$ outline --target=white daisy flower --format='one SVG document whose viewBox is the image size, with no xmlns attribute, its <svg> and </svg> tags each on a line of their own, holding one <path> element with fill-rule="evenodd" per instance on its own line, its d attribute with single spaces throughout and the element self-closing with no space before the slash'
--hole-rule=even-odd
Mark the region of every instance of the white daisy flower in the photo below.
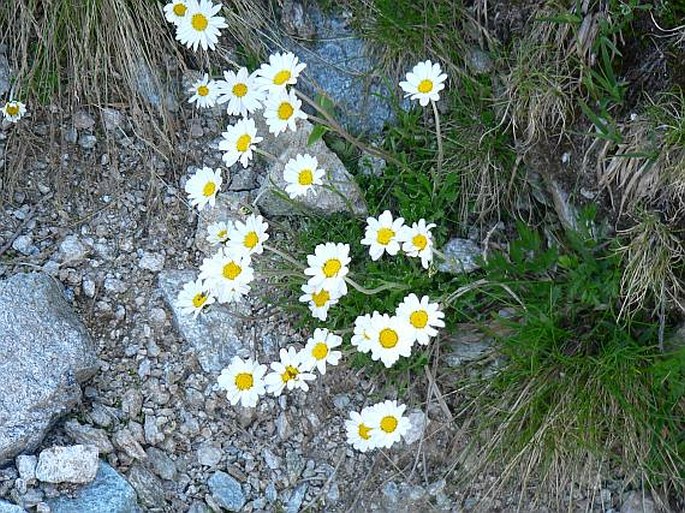
<svg viewBox="0 0 685 513">
<path fill-rule="evenodd" d="M 421 106 L 427 106 L 430 101 L 439 101 L 439 92 L 446 87 L 444 83 L 448 76 L 443 73 L 439 64 L 433 64 L 429 59 L 424 62 L 419 62 L 412 70 L 406 74 L 406 80 L 399 83 L 400 86 L 405 93 L 405 98 L 409 96 L 411 100 L 418 100 Z"/>
<path fill-rule="evenodd" d="M 264 100 L 264 94 L 257 86 L 255 80 L 256 72 L 250 75 L 246 67 L 242 67 L 236 72 L 229 70 L 224 72 L 224 80 L 217 83 L 219 91 L 218 104 L 228 103 L 226 112 L 230 115 L 237 115 L 245 117 L 255 112 L 261 108 Z"/>
<path fill-rule="evenodd" d="M 386 252 L 390 255 L 396 255 L 400 249 L 400 240 L 399 236 L 404 225 L 404 220 L 401 216 L 393 220 L 393 217 L 389 210 L 385 210 L 377 219 L 372 217 L 367 217 L 367 226 L 365 232 L 365 237 L 361 240 L 361 244 L 370 246 L 369 253 L 373 261 L 377 260 Z"/>
<path fill-rule="evenodd" d="M 307 115 L 301 110 L 302 103 L 296 96 L 293 90 L 287 93 L 274 94 L 267 98 L 265 105 L 264 116 L 270 132 L 276 136 L 283 132 L 288 128 L 294 132 L 297 128 L 296 123 L 297 119 L 307 119 Z"/>
<path fill-rule="evenodd" d="M 214 303 L 215 299 L 212 295 L 208 287 L 201 278 L 193 282 L 189 282 L 184 284 L 182 289 L 177 296 L 177 304 L 183 314 L 188 315 L 192 315 L 196 318 L 205 307 Z"/>
<path fill-rule="evenodd" d="M 315 375 L 306 371 L 304 367 L 301 354 L 292 346 L 287 349 L 283 348 L 280 349 L 280 361 L 271 363 L 272 372 L 265 376 L 266 390 L 278 397 L 286 387 L 289 391 L 294 389 L 299 388 L 306 392 L 309 388 L 307 382 L 315 379 Z"/>
<path fill-rule="evenodd" d="M 187 8 L 185 15 L 180 21 L 177 27 L 176 39 L 187 47 L 196 50 L 200 46 L 205 50 L 210 49 L 214 49 L 219 37 L 221 28 L 227 28 L 224 17 L 219 16 L 215 16 L 222 8 L 222 3 L 214 4 L 209 0 L 187 0 L 186 4 Z"/>
<path fill-rule="evenodd" d="M 307 255 L 307 262 L 308 266 L 303 273 L 310 277 L 308 281 L 309 285 L 336 291 L 340 297 L 347 294 L 347 287 L 344 278 L 349 272 L 348 266 L 351 261 L 349 254 L 350 249 L 349 244 L 328 242 L 316 246 L 313 255 Z"/>
<path fill-rule="evenodd" d="M 326 329 L 317 328 L 314 332 L 313 336 L 309 338 L 303 352 L 303 360 L 305 368 L 309 370 L 316 368 L 322 375 L 326 373 L 326 364 L 337 365 L 342 355 L 341 351 L 331 351 L 342 344 L 342 337 L 338 336 Z"/>
<path fill-rule="evenodd" d="M 213 208 L 215 204 L 216 195 L 220 189 L 222 182 L 221 169 L 213 170 L 207 166 L 200 169 L 186 182 L 185 189 L 192 206 L 196 206 L 200 212 L 208 203 Z"/>
<path fill-rule="evenodd" d="M 371 339 L 370 347 L 372 360 L 381 360 L 386 368 L 390 368 L 401 356 L 406 357 L 410 356 L 413 342 L 407 322 L 403 319 L 399 317 L 386 314 L 379 314 L 372 317 L 371 326 L 368 333 Z"/>
<path fill-rule="evenodd" d="M 359 352 L 365 353 L 370 352 L 373 341 L 371 337 L 373 321 L 376 317 L 380 317 L 380 315 L 376 310 L 372 315 L 367 314 L 358 316 L 355 320 L 354 325 L 354 333 L 351 339 L 351 344 L 356 347 Z"/>
<path fill-rule="evenodd" d="M 207 284 L 216 296 L 219 303 L 236 302 L 251 290 L 250 284 L 254 278 L 254 272 L 251 266 L 251 261 L 249 256 L 245 254 L 237 254 L 227 249 L 221 249 L 213 257 L 204 259 L 200 269 L 200 278 L 206 280 Z"/>
<path fill-rule="evenodd" d="M 5 119 L 10 122 L 15 123 L 21 119 L 27 112 L 25 104 L 19 101 L 13 100 L 5 103 L 1 110 L 3 114 Z"/>
<path fill-rule="evenodd" d="M 337 304 L 341 296 L 338 289 L 331 290 L 321 286 L 314 286 L 307 284 L 303 284 L 301 288 L 304 293 L 299 299 L 300 302 L 308 303 L 309 308 L 313 316 L 323 321 L 327 320 L 328 311 L 331 306 Z"/>
<path fill-rule="evenodd" d="M 324 170 L 318 168 L 318 162 L 316 157 L 306 154 L 298 154 L 296 157 L 292 158 L 286 163 L 283 176 L 286 183 L 285 191 L 292 200 L 300 196 L 305 196 L 313 189 L 315 185 L 323 185 Z"/>
<path fill-rule="evenodd" d="M 355 449 L 361 452 L 377 448 L 372 439 L 372 433 L 371 420 L 369 416 L 371 409 L 367 407 L 360 412 L 350 412 L 349 419 L 345 420 L 345 425 L 347 440 Z"/>
<path fill-rule="evenodd" d="M 228 239 L 229 227 L 226 222 L 221 221 L 209 225 L 207 228 L 208 234 L 206 238 L 210 245 L 215 245 L 225 243 Z"/>
<path fill-rule="evenodd" d="M 287 86 L 296 84 L 298 76 L 306 67 L 306 63 L 299 63 L 299 58 L 289 51 L 288 53 L 277 53 L 269 56 L 269 64 L 265 63 L 261 65 L 260 69 L 256 71 L 256 83 L 262 90 L 267 90 L 271 93 L 277 93 L 285 90 Z"/>
<path fill-rule="evenodd" d="M 251 214 L 244 222 L 240 221 L 236 221 L 229 229 L 229 239 L 227 245 L 228 247 L 238 253 L 242 252 L 248 255 L 264 253 L 263 243 L 270 237 L 267 232 L 268 226 L 261 215 L 257 215 Z"/>
<path fill-rule="evenodd" d="M 231 405 L 235 405 L 239 402 L 245 407 L 256 407 L 259 397 L 266 393 L 264 380 L 264 376 L 267 370 L 267 366 L 251 359 L 244 360 L 238 356 L 234 356 L 228 367 L 222 370 L 217 380 L 219 387 L 226 390 L 227 398 Z"/>
<path fill-rule="evenodd" d="M 163 10 L 164 10 L 166 20 L 171 23 L 178 26 L 180 22 L 184 19 L 187 11 L 187 0 L 176 0 L 170 2 L 164 6 Z"/>
<path fill-rule="evenodd" d="M 407 405 L 398 405 L 396 401 L 387 400 L 371 407 L 368 413 L 368 421 L 371 428 L 371 442 L 377 447 L 389 448 L 396 442 L 398 442 L 407 432 L 411 426 L 409 419 L 403 415 Z"/>
<path fill-rule="evenodd" d="M 445 327 L 444 319 L 444 313 L 438 309 L 440 308 L 439 303 L 430 303 L 429 297 L 424 295 L 419 302 L 419 298 L 413 292 L 404 298 L 403 302 L 399 304 L 396 310 L 396 315 L 407 323 L 407 328 L 410 332 L 412 340 L 416 341 L 422 345 L 427 345 L 431 337 L 435 337 L 438 332 L 436 328 L 441 328 Z"/>
<path fill-rule="evenodd" d="M 402 242 L 402 250 L 410 257 L 420 257 L 423 268 L 428 269 L 433 259 L 433 240 L 430 230 L 436 226 L 434 223 L 426 224 L 425 219 L 420 219 L 417 223 L 413 223 L 411 227 L 405 226 L 399 235 L 399 238 Z"/>
<path fill-rule="evenodd" d="M 239 120 L 235 125 L 229 125 L 224 133 L 222 133 L 223 140 L 219 143 L 219 149 L 224 152 L 222 159 L 228 168 L 238 161 L 240 161 L 244 168 L 248 167 L 248 162 L 253 158 L 253 147 L 264 139 L 257 136 L 257 129 L 254 120 L 248 118 Z"/>
<path fill-rule="evenodd" d="M 216 103 L 218 95 L 218 89 L 215 81 L 209 79 L 209 75 L 206 73 L 202 79 L 194 83 L 188 91 L 192 96 L 188 99 L 189 103 L 195 103 L 195 108 L 208 108 L 213 107 Z"/>
</svg>

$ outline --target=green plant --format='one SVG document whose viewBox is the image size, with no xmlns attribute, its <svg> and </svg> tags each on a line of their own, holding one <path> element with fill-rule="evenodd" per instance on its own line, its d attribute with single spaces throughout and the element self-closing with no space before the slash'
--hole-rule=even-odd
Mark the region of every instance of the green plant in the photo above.
<svg viewBox="0 0 685 513">
<path fill-rule="evenodd" d="M 620 257 L 610 251 L 607 242 L 591 238 L 592 217 L 585 217 L 580 234 L 567 236 L 559 248 L 545 246 L 537 231 L 519 224 L 517 239 L 511 242 L 509 252 L 492 255 L 485 266 L 488 279 L 509 286 L 524 304 L 513 302 L 507 294 L 495 292 L 488 295 L 486 305 L 511 308 L 515 313 L 508 325 L 512 332 L 500 340 L 499 349 L 504 361 L 487 380 L 467 380 L 468 412 L 475 429 L 474 442 L 459 461 L 478 461 L 466 478 L 495 471 L 503 475 L 488 492 L 494 494 L 507 484 L 534 482 L 540 483 L 539 493 L 552 492 L 560 509 L 564 508 L 565 495 L 573 484 L 592 490 L 595 477 L 610 468 L 618 468 L 639 487 L 644 482 L 667 493 L 682 490 L 685 483 L 682 429 L 685 425 L 683 387 L 685 347 L 672 354 L 661 354 L 657 345 L 659 326 L 644 311 L 634 314 L 630 322 L 619 322 L 618 311 L 620 307 L 622 270 Z"/>
</svg>

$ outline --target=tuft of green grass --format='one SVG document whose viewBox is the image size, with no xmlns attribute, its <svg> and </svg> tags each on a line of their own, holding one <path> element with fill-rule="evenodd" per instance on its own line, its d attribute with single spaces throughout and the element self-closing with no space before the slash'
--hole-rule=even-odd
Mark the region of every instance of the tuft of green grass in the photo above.
<svg viewBox="0 0 685 513">
<path fill-rule="evenodd" d="M 466 482 L 493 472 L 501 476 L 486 495 L 493 496 L 512 485 L 523 493 L 527 487 L 534 486 L 539 499 L 562 510 L 571 500 L 568 495 L 573 487 L 581 485 L 590 496 L 597 485 L 597 476 L 620 475 L 635 486 L 648 485 L 664 500 L 685 488 L 685 404 L 683 387 L 685 347 L 666 355 L 658 349 L 659 325 L 643 311 L 635 312 L 629 322 L 619 322 L 622 276 L 621 257 L 609 250 L 607 243 L 594 240 L 587 231 L 567 236 L 561 248 L 547 247 L 536 231 L 519 224 L 518 238 L 510 244 L 509 252 L 492 255 L 485 266 L 488 279 L 508 286 L 525 304 L 513 303 L 508 295 L 489 294 L 487 306 L 505 305 L 516 313 L 509 325 L 512 334 L 501 339 L 498 349 L 504 360 L 493 376 L 480 380 L 469 379 L 464 385 L 468 404 L 462 412 L 476 428 L 469 449 L 459 458 L 458 465 L 464 465 Z"/>
</svg>

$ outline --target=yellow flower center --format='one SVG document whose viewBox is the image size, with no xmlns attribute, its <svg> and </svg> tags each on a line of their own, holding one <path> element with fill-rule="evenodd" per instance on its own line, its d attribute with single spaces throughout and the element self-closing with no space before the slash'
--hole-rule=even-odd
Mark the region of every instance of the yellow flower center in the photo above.
<svg viewBox="0 0 685 513">
<path fill-rule="evenodd" d="M 202 97 L 204 97 L 208 95 L 209 93 L 209 89 L 207 85 L 200 85 L 197 89 L 197 94 Z"/>
<path fill-rule="evenodd" d="M 323 272 L 326 277 L 329 278 L 336 276 L 340 270 L 342 266 L 340 260 L 336 259 L 329 259 L 324 263 L 323 268 Z"/>
<path fill-rule="evenodd" d="M 216 184 L 213 182 L 207 182 L 203 188 L 203 194 L 205 197 L 209 197 L 213 195 L 215 193 L 216 189 Z"/>
<path fill-rule="evenodd" d="M 312 300 L 316 307 L 321 307 L 325 305 L 329 301 L 330 297 L 330 293 L 327 290 L 323 289 L 318 293 L 312 293 Z"/>
<path fill-rule="evenodd" d="M 384 328 L 379 335 L 379 341 L 382 347 L 386 349 L 394 348 L 397 344 L 399 339 L 397 332 L 395 330 L 388 328 Z"/>
<path fill-rule="evenodd" d="M 243 134 L 237 139 L 236 144 L 236 148 L 239 152 L 243 153 L 247 151 L 251 143 L 251 136 L 247 134 Z"/>
<path fill-rule="evenodd" d="M 217 237 L 219 240 L 223 240 L 226 238 L 227 234 L 227 230 L 223 229 L 225 230 L 222 230 L 217 233 Z"/>
<path fill-rule="evenodd" d="M 285 69 L 280 71 L 275 75 L 273 79 L 273 83 L 276 85 L 282 85 L 288 81 L 291 77 L 291 73 L 290 70 Z"/>
<path fill-rule="evenodd" d="M 203 13 L 197 13 L 192 16 L 191 20 L 191 24 L 193 28 L 197 31 L 205 31 L 208 26 L 208 19 Z"/>
<path fill-rule="evenodd" d="M 288 102 L 282 102 L 279 106 L 277 112 L 278 118 L 285 121 L 289 119 L 293 115 L 294 111 L 292 105 Z"/>
<path fill-rule="evenodd" d="M 360 423 L 358 429 L 358 433 L 361 439 L 368 440 L 370 437 L 371 428 L 362 423 Z"/>
<path fill-rule="evenodd" d="M 396 429 L 398 424 L 398 420 L 393 416 L 384 416 L 380 423 L 380 427 L 384 432 L 388 433 L 392 433 Z"/>
<path fill-rule="evenodd" d="M 424 249 L 427 245 L 428 243 L 428 239 L 422 234 L 416 234 L 412 239 L 412 244 L 420 251 Z"/>
<path fill-rule="evenodd" d="M 418 91 L 421 93 L 428 93 L 432 91 L 433 87 L 433 83 L 432 81 L 428 79 L 424 79 L 419 83 L 418 87 Z"/>
<path fill-rule="evenodd" d="M 197 308 L 203 307 L 201 306 L 205 304 L 208 296 L 203 293 L 198 293 L 193 297 L 192 302 L 194 307 Z"/>
<path fill-rule="evenodd" d="M 377 242 L 382 245 L 387 245 L 395 236 L 395 232 L 389 228 L 383 227 L 378 230 L 377 235 Z"/>
<path fill-rule="evenodd" d="M 253 249 L 258 243 L 259 242 L 259 238 L 255 231 L 250 231 L 244 238 L 244 239 L 243 243 L 245 247 L 249 249 Z"/>
<path fill-rule="evenodd" d="M 428 321 L 428 313 L 424 310 L 418 310 L 413 312 L 410 316 L 410 322 L 415 328 L 422 329 L 427 325 Z"/>
<path fill-rule="evenodd" d="M 310 186 L 313 182 L 313 173 L 311 169 L 304 169 L 299 172 L 298 177 L 298 183 L 303 186 Z"/>
<path fill-rule="evenodd" d="M 181 17 L 185 16 L 187 9 L 186 5 L 182 3 L 176 3 L 173 7 L 173 13 L 177 16 Z"/>
<path fill-rule="evenodd" d="M 240 98 L 244 97 L 247 93 L 248 92 L 248 88 L 246 84 L 242 83 L 237 83 L 233 86 L 232 91 L 233 93 L 236 97 Z"/>
<path fill-rule="evenodd" d="M 295 379 L 299 373 L 298 369 L 292 366 L 288 365 L 285 370 L 281 375 L 282 381 L 285 383 L 292 379 Z"/>
<path fill-rule="evenodd" d="M 239 391 L 243 391 L 248 390 L 252 388 L 254 383 L 253 376 L 251 373 L 238 373 L 235 378 L 235 384 Z"/>
<path fill-rule="evenodd" d="M 323 342 L 318 342 L 313 348 L 311 353 L 314 358 L 318 360 L 324 360 L 328 354 L 329 350 L 327 345 Z"/>
<path fill-rule="evenodd" d="M 230 280 L 234 280 L 238 276 L 241 274 L 242 270 L 240 266 L 235 263 L 236 262 L 231 261 L 223 267 L 222 273 L 225 278 Z"/>
<path fill-rule="evenodd" d="M 6 112 L 8 116 L 15 116 L 19 114 L 20 109 L 18 104 L 9 104 L 9 102 L 6 106 Z"/>
</svg>

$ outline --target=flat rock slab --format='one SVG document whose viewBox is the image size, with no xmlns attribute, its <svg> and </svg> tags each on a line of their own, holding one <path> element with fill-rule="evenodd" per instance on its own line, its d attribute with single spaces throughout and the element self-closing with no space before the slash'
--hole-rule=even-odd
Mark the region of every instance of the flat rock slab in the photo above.
<svg viewBox="0 0 685 513">
<path fill-rule="evenodd" d="M 99 466 L 98 449 L 95 445 L 75 445 L 67 447 L 56 446 L 43 450 L 40 454 L 36 471 L 36 478 L 41 481 L 52 483 L 90 483 L 95 477 Z"/>
<path fill-rule="evenodd" d="M 446 243 L 440 250 L 445 256 L 445 260 L 438 263 L 438 270 L 442 272 L 457 274 L 467 274 L 481 267 L 477 260 L 482 254 L 482 252 L 478 244 L 468 239 L 454 238 Z"/>
<path fill-rule="evenodd" d="M 24 513 L 27 511 L 21 507 L 17 505 L 4 501 L 0 499 L 0 513 Z"/>
<path fill-rule="evenodd" d="M 372 135 L 379 134 L 386 123 L 394 119 L 392 101 L 399 96 L 400 88 L 389 89 L 384 82 L 384 77 L 377 72 L 378 62 L 368 46 L 361 37 L 355 34 L 344 15 L 333 13 L 325 13 L 315 4 L 309 3 L 306 8 L 308 17 L 316 36 L 312 38 L 294 38 L 284 35 L 281 42 L 284 48 L 296 54 L 307 66 L 304 72 L 304 78 L 296 85 L 313 98 L 318 91 L 323 91 L 336 105 L 336 117 L 352 132 Z"/>
<path fill-rule="evenodd" d="M 79 383 L 91 377 L 97 371 L 97 359 L 92 342 L 84 326 L 64 298 L 62 287 L 47 275 L 40 273 L 15 275 L 0 282 L 0 467 L 19 454 L 34 451 L 52 424 L 60 417 L 68 412 L 80 401 L 81 393 Z"/>
<path fill-rule="evenodd" d="M 269 166 L 268 173 L 257 194 L 257 205 L 266 216 L 281 215 L 295 215 L 304 213 L 303 209 L 324 214 L 347 212 L 353 215 L 362 217 L 367 215 L 368 209 L 359 186 L 336 154 L 331 151 L 321 139 L 308 146 L 308 140 L 314 126 L 307 120 L 298 120 L 298 127 L 296 131 L 287 131 L 275 136 L 268 132 L 264 119 L 257 116 L 255 120 L 259 134 L 265 139 L 259 144 L 263 149 L 278 158 Z M 292 201 L 285 192 L 286 183 L 283 174 L 287 162 L 299 154 L 309 154 L 317 158 L 318 167 L 326 172 L 323 179 L 324 186 L 316 186 L 305 196 L 298 197 Z"/>
<path fill-rule="evenodd" d="M 246 321 L 235 315 L 235 311 L 242 316 L 249 316 L 252 312 L 246 298 L 242 303 L 232 303 L 230 307 L 214 304 L 206 311 L 200 314 L 196 319 L 192 316 L 183 314 L 176 304 L 177 296 L 185 283 L 196 279 L 198 273 L 191 271 L 164 271 L 159 273 L 158 282 L 164 298 L 172 310 L 175 326 L 183 337 L 195 350 L 198 361 L 205 372 L 210 373 L 218 373 L 229 364 L 235 354 L 247 359 L 251 355 L 242 335 L 244 331 L 242 327 L 244 322 L 250 323 L 255 321 Z"/>
<path fill-rule="evenodd" d="M 214 498 L 221 507 L 229 511 L 236 512 L 240 511 L 245 504 L 246 498 L 242 490 L 240 483 L 226 473 L 221 471 L 217 471 L 208 479 L 208 484 Z"/>
<path fill-rule="evenodd" d="M 78 490 L 73 497 L 59 497 L 47 501 L 52 513 L 139 513 L 136 494 L 134 490 L 123 477 L 105 462 L 101 462 L 94 481 Z"/>
</svg>

